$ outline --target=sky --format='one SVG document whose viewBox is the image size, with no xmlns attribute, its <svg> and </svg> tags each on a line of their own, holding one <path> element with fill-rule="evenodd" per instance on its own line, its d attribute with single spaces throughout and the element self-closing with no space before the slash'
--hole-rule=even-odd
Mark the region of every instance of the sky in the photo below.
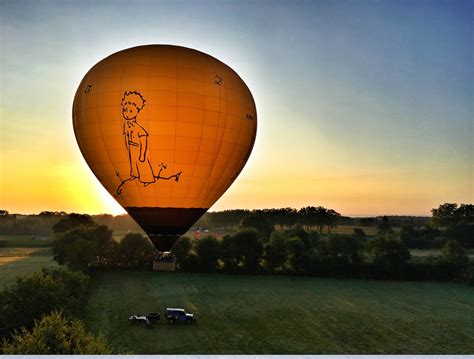
<svg viewBox="0 0 474 359">
<path fill-rule="evenodd" d="M 323 206 L 334 209 L 344 215 L 361 216 L 389 214 L 408 215 L 428 215 L 431 209 L 445 202 L 472 203 L 474 196 L 473 126 L 474 110 L 473 23 L 474 1 L 321 1 L 53 1 L 18 1 L 0 0 L 0 208 L 15 213 L 37 213 L 48 210 L 119 214 L 124 212 L 93 175 L 81 155 L 73 133 L 71 113 L 74 94 L 83 76 L 98 61 L 119 50 L 143 44 L 171 44 L 194 48 L 214 56 L 234 69 L 250 88 L 257 106 L 258 126 L 256 142 L 248 163 L 232 186 L 211 209 Z"/>
</svg>

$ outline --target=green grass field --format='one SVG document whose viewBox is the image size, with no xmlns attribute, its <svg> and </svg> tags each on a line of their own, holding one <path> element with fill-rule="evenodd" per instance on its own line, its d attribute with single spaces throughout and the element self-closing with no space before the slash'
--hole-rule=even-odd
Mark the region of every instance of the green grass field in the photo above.
<svg viewBox="0 0 474 359">
<path fill-rule="evenodd" d="M 51 249 L 47 248 L 0 248 L 0 291 L 5 285 L 9 285 L 14 283 L 17 276 L 30 274 L 44 267 L 49 267 L 58 265 L 52 259 Z"/>
<path fill-rule="evenodd" d="M 442 255 L 442 253 L 441 249 L 410 249 L 410 253 L 412 256 L 413 257 L 427 257 L 431 256 L 438 257 Z"/>
<path fill-rule="evenodd" d="M 349 226 L 342 225 L 337 226 L 331 229 L 331 232 L 337 234 L 342 234 L 351 235 L 355 232 L 354 231 L 355 228 L 359 228 L 363 230 L 367 236 L 375 236 L 377 233 L 377 228 L 372 226 L 372 227 Z M 323 231 L 323 233 L 327 234 L 327 227 L 325 227 Z"/>
<path fill-rule="evenodd" d="M 98 275 L 93 281 L 88 307 L 84 313 L 87 328 L 97 334 L 103 332 L 116 352 L 143 354 L 273 354 L 296 353 L 314 354 L 321 353 L 340 354 L 391 353 L 409 354 L 474 353 L 474 287 L 445 283 L 422 283 L 324 279 L 281 276 L 239 276 L 175 273 L 141 272 L 110 272 Z M 153 329 L 127 323 L 128 315 L 158 311 L 162 313 L 166 307 L 183 307 L 197 315 L 198 325 L 170 324 L 161 319 Z"/>
<path fill-rule="evenodd" d="M 363 227 L 351 225 L 340 225 L 331 229 L 331 233 L 336 234 L 349 235 L 353 235 L 354 228 L 359 228 L 363 230 L 368 237 L 375 236 L 377 233 L 377 227 Z M 228 234 L 234 234 L 241 229 L 237 226 L 235 227 L 227 227 L 222 230 L 218 228 L 210 228 L 206 233 L 203 229 L 200 233 L 201 237 L 208 235 L 214 236 L 219 239 Z M 187 231 L 184 235 L 190 238 L 194 238 L 196 233 L 195 228 Z M 322 234 L 323 238 L 327 238 L 328 232 L 327 227 L 324 227 Z M 122 233 L 118 231 L 114 231 L 114 237 Z M 310 230 L 315 231 L 319 230 L 315 227 Z"/>
<path fill-rule="evenodd" d="M 47 247 L 52 245 L 52 239 L 36 239 L 36 237 L 32 235 L 6 235 L 0 234 L 0 240 L 4 245 L 6 247 Z"/>
</svg>

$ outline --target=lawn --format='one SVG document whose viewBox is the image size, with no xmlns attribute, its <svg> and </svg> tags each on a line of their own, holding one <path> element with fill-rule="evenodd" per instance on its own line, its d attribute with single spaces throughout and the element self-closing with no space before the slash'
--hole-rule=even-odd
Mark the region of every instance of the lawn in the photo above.
<svg viewBox="0 0 474 359">
<path fill-rule="evenodd" d="M 37 239 L 37 237 L 32 235 L 8 235 L 0 234 L 0 241 L 3 245 L 1 247 L 47 247 L 52 245 L 52 239 L 46 239 L 47 237 L 43 237 L 43 239 Z"/>
<path fill-rule="evenodd" d="M 345 234 L 350 235 L 354 234 L 354 228 L 358 228 L 362 229 L 367 236 L 375 236 L 377 233 L 377 228 L 372 226 L 373 227 L 367 227 L 351 225 L 339 225 L 339 226 L 332 228 L 331 231 L 332 233 L 341 234 Z M 327 234 L 327 227 L 325 227 L 323 232 Z"/>
<path fill-rule="evenodd" d="M 441 249 L 410 249 L 410 253 L 412 256 L 413 257 L 429 257 L 431 256 L 438 257 L 442 255 L 442 253 Z"/>
<path fill-rule="evenodd" d="M 57 265 L 56 262 L 52 261 L 52 256 L 51 249 L 47 248 L 0 248 L 0 291 L 5 285 L 9 285 L 14 283 L 17 276 L 30 274 L 44 267 L 48 267 Z"/>
<path fill-rule="evenodd" d="M 457 284 L 441 283 L 423 283 L 325 279 L 282 276 L 237 276 L 200 274 L 146 272 L 109 272 L 97 275 L 93 281 L 89 301 L 84 318 L 88 329 L 97 334 L 102 331 L 117 352 L 143 354 L 316 354 L 320 353 L 341 354 L 369 354 L 390 353 L 409 354 L 474 353 L 474 288 Z M 162 313 L 166 307 L 183 307 L 196 314 L 197 325 L 169 324 L 162 320 L 152 329 L 128 323 L 127 317 L 132 314 L 143 314 L 155 311 Z"/>
</svg>

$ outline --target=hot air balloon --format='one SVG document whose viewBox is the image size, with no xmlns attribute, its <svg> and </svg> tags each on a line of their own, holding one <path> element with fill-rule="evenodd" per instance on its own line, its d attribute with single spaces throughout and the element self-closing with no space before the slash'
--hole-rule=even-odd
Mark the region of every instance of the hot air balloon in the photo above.
<svg viewBox="0 0 474 359">
<path fill-rule="evenodd" d="M 193 49 L 168 45 L 149 45 L 131 48 L 112 54 L 92 67 L 82 80 L 75 95 L 73 106 L 73 126 L 78 145 L 91 170 L 108 191 L 140 226 L 147 234 L 160 253 L 169 251 L 177 239 L 182 235 L 215 203 L 234 181 L 248 160 L 255 140 L 257 124 L 256 108 L 251 92 L 235 71 L 214 57 Z"/>
</svg>

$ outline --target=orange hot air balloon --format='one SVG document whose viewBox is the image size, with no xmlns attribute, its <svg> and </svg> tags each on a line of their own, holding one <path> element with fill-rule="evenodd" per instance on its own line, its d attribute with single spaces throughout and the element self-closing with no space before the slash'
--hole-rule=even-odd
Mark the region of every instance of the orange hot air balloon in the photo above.
<svg viewBox="0 0 474 359">
<path fill-rule="evenodd" d="M 76 92 L 73 107 L 73 124 L 77 142 L 86 161 L 98 179 L 148 235 L 158 251 L 169 251 L 179 236 L 185 233 L 217 200 L 235 180 L 249 157 L 255 140 L 257 124 L 256 108 L 251 92 L 241 78 L 228 66 L 211 56 L 189 48 L 167 45 L 149 45 L 131 48 L 115 53 L 99 62 L 85 75 Z"/>
</svg>

